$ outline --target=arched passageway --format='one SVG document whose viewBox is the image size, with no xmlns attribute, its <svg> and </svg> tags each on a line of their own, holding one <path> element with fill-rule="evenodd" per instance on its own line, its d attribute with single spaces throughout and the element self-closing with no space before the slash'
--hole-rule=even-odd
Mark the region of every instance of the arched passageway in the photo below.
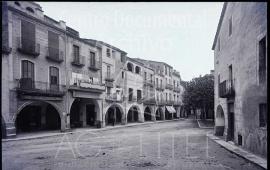
<svg viewBox="0 0 270 170">
<path fill-rule="evenodd" d="M 163 111 L 161 107 L 159 107 L 156 111 L 156 120 L 164 120 L 163 113 Z"/>
<path fill-rule="evenodd" d="M 147 121 L 151 121 L 152 120 L 151 111 L 149 107 L 146 107 L 144 113 L 144 120 Z"/>
<path fill-rule="evenodd" d="M 130 108 L 128 112 L 127 118 L 127 122 L 138 122 L 139 120 L 139 114 L 138 109 L 134 106 Z"/>
<path fill-rule="evenodd" d="M 167 108 L 166 106 L 165 113 L 165 120 L 169 120 L 173 119 L 173 113 L 170 112 Z"/>
<path fill-rule="evenodd" d="M 119 107 L 117 106 L 112 106 L 107 110 L 105 118 L 106 124 L 107 125 L 111 125 L 120 124 L 122 121 L 122 113 Z"/>
<path fill-rule="evenodd" d="M 18 114 L 15 122 L 16 126 L 17 133 L 24 132 L 30 132 L 44 130 L 60 130 L 61 126 L 61 120 L 60 115 L 54 106 L 45 102 L 34 102 L 24 107 Z"/>
<path fill-rule="evenodd" d="M 71 128 L 79 127 L 92 126 L 96 126 L 97 122 L 98 115 L 99 109 L 97 102 L 93 99 L 80 98 L 76 98 L 73 102 L 70 111 L 70 124 Z"/>
<path fill-rule="evenodd" d="M 223 136 L 225 124 L 225 119 L 223 110 L 221 106 L 219 104 L 216 111 L 215 126 L 215 135 L 219 136 Z"/>
</svg>

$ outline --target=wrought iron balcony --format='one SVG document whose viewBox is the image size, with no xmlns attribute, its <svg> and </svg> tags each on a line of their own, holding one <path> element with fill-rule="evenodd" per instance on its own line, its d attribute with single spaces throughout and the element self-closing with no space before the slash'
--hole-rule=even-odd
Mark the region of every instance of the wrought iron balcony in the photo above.
<svg viewBox="0 0 270 170">
<path fill-rule="evenodd" d="M 107 76 L 105 79 L 105 86 L 107 87 L 111 87 L 112 88 L 113 87 L 113 83 L 114 79 L 110 76 Z"/>
<path fill-rule="evenodd" d="M 174 101 L 173 104 L 175 106 L 180 106 L 181 104 L 181 102 L 179 101 Z"/>
<path fill-rule="evenodd" d="M 174 101 L 172 100 L 167 100 L 166 103 L 168 105 L 173 105 L 174 103 Z"/>
<path fill-rule="evenodd" d="M 166 84 L 165 88 L 171 90 L 173 90 L 173 85 L 169 84 Z"/>
<path fill-rule="evenodd" d="M 35 57 L 39 56 L 40 52 L 40 45 L 38 42 L 37 44 L 35 39 L 25 38 L 24 37 L 23 41 L 21 37 L 17 37 L 17 39 L 18 51 L 24 54 L 30 55 L 34 57 Z"/>
<path fill-rule="evenodd" d="M 157 102 L 157 105 L 166 105 L 166 101 L 164 100 L 157 100 L 156 104 Z"/>
<path fill-rule="evenodd" d="M 111 102 L 122 102 L 123 101 L 123 97 L 121 95 L 117 95 L 117 93 L 112 93 L 114 94 L 108 94 L 105 96 L 105 100 Z"/>
<path fill-rule="evenodd" d="M 180 87 L 174 87 L 173 91 L 176 92 L 180 93 L 178 92 L 182 91 L 180 89 Z"/>
<path fill-rule="evenodd" d="M 91 70 L 95 71 L 100 70 L 101 66 L 99 61 L 95 61 L 95 63 L 89 65 L 91 66 L 87 67 Z"/>
<path fill-rule="evenodd" d="M 41 96 L 48 96 L 57 97 L 61 97 L 65 94 L 66 88 L 66 86 L 65 85 L 53 84 L 46 82 L 34 81 L 30 78 L 22 78 L 18 80 L 17 85 L 17 92 L 20 94 L 24 95 Z"/>
<path fill-rule="evenodd" d="M 48 60 L 60 63 L 63 62 L 64 58 L 63 60 L 64 56 L 63 58 L 64 54 L 63 51 L 59 50 L 59 48 L 49 47 L 47 47 L 47 52 L 46 57 Z"/>
<path fill-rule="evenodd" d="M 137 101 L 137 97 L 135 96 L 130 97 L 129 95 L 128 100 L 130 102 L 136 102 Z"/>
<path fill-rule="evenodd" d="M 80 67 L 83 67 L 85 64 L 85 56 L 79 55 L 79 57 L 77 57 L 73 56 L 73 60 L 72 63 L 71 61 L 72 65 Z"/>
<path fill-rule="evenodd" d="M 149 86 L 154 87 L 154 81 L 152 81 L 148 79 L 144 80 L 143 84 L 144 82 L 144 86 Z"/>
<path fill-rule="evenodd" d="M 94 82 L 89 79 L 82 79 L 76 78 L 78 79 L 75 79 L 74 83 L 68 88 L 71 90 L 76 90 L 89 91 L 101 93 L 104 91 L 105 91 L 105 86 L 97 82 Z"/>
<path fill-rule="evenodd" d="M 157 85 L 156 88 L 156 90 L 163 91 L 164 90 L 164 86 L 161 85 Z"/>
<path fill-rule="evenodd" d="M 233 86 L 233 84 L 231 80 L 226 80 L 222 82 L 219 85 L 219 94 L 220 98 L 226 98 L 233 97 L 235 96 L 235 92 Z"/>
<path fill-rule="evenodd" d="M 144 104 L 156 104 L 156 101 L 154 97 L 152 98 L 144 98 L 143 101 Z"/>
</svg>

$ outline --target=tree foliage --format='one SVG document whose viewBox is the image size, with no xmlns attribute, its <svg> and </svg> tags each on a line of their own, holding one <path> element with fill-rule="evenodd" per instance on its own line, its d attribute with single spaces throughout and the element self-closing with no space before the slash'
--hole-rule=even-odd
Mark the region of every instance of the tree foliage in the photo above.
<svg viewBox="0 0 270 170">
<path fill-rule="evenodd" d="M 183 94 L 183 103 L 186 110 L 189 111 L 191 109 L 195 111 L 196 109 L 200 109 L 203 111 L 203 115 L 207 113 L 209 109 L 213 110 L 214 106 L 214 76 L 210 74 L 208 74 L 202 77 L 193 78 L 191 81 L 184 82 L 183 80 L 182 84 L 185 88 L 185 90 Z"/>
</svg>

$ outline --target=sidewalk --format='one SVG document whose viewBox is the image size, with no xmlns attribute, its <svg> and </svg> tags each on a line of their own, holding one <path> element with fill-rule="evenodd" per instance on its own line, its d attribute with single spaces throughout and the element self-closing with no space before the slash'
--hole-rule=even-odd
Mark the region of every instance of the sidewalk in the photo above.
<svg viewBox="0 0 270 170">
<path fill-rule="evenodd" d="M 231 143 L 227 142 L 222 139 L 218 137 L 213 135 L 214 134 L 207 134 L 207 137 L 211 139 L 222 147 L 235 154 L 257 165 L 265 169 L 267 169 L 267 161 L 266 159 L 253 154 L 247 151 L 242 148 L 235 145 Z"/>
<path fill-rule="evenodd" d="M 37 133 L 33 134 L 29 133 L 25 134 L 24 136 L 7 139 L 2 139 L 2 142 L 15 141 L 23 140 L 27 140 L 41 138 L 57 136 L 61 135 L 77 133 L 88 132 L 94 132 L 103 131 L 120 128 L 124 128 L 131 127 L 135 126 L 152 124 L 157 123 L 164 123 L 166 122 L 179 121 L 184 119 L 182 118 L 178 119 L 170 120 L 165 120 L 152 122 L 134 123 L 127 124 L 125 125 L 121 125 L 109 126 L 102 128 L 96 129 L 98 128 L 81 128 L 71 129 L 71 131 L 67 132 L 63 132 L 55 131 L 51 132 L 51 131 Z"/>
<path fill-rule="evenodd" d="M 210 129 L 214 128 L 214 120 L 204 119 L 206 120 L 198 119 L 197 120 L 198 126 L 203 129 Z"/>
</svg>

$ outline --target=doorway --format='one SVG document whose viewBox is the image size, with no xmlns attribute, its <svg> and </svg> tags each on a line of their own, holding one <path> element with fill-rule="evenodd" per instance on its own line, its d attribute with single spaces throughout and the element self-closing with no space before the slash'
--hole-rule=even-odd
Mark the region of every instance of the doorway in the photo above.
<svg viewBox="0 0 270 170">
<path fill-rule="evenodd" d="M 87 104 L 86 107 L 86 124 L 90 126 L 94 126 L 95 125 L 96 115 L 95 109 L 95 105 L 91 104 Z"/>
<path fill-rule="evenodd" d="M 234 108 L 234 103 L 228 103 L 228 140 L 230 141 L 234 141 L 234 136 L 235 128 L 234 123 L 235 123 Z"/>
</svg>

